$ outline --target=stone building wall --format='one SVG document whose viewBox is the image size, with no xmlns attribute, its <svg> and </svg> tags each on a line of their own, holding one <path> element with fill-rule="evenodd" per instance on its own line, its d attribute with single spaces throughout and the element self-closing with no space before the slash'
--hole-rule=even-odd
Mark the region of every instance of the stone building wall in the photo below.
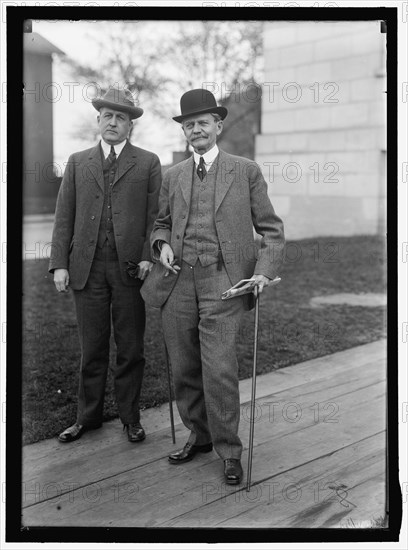
<svg viewBox="0 0 408 550">
<path fill-rule="evenodd" d="M 265 70 L 262 98 L 262 130 L 256 141 L 256 160 L 261 166 L 269 187 L 269 193 L 278 213 L 283 217 L 288 239 L 308 237 L 384 233 L 386 189 L 385 175 L 386 148 L 386 35 L 380 32 L 380 22 L 267 22 L 264 29 Z"/>
</svg>

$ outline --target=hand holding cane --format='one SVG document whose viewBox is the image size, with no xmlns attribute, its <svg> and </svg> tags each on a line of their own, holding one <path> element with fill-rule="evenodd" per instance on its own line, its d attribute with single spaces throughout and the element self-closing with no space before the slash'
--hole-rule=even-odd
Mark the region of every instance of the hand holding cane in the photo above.
<svg viewBox="0 0 408 550">
<path fill-rule="evenodd" d="M 247 492 L 250 491 L 252 464 L 253 449 L 254 429 L 255 405 L 256 385 L 256 376 L 257 356 L 258 338 L 259 316 L 259 304 L 260 294 L 258 286 L 260 283 L 253 279 L 243 279 L 222 294 L 222 299 L 225 300 L 229 299 L 253 292 L 255 297 L 255 323 L 254 346 L 252 384 L 251 401 L 250 424 L 249 449 L 248 460 L 247 485 Z M 281 281 L 281 277 L 276 277 L 268 283 L 268 287 L 274 285 Z"/>
</svg>

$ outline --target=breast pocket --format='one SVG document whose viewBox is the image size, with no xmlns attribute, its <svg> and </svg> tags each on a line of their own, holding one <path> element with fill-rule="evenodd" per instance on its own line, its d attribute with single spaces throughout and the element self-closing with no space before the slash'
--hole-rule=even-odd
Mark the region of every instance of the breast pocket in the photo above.
<svg viewBox="0 0 408 550">
<path fill-rule="evenodd" d="M 148 179 L 148 174 L 146 171 L 136 164 L 135 164 L 130 168 L 128 169 L 124 175 L 124 179 L 126 179 L 126 181 L 140 181 Z"/>
</svg>

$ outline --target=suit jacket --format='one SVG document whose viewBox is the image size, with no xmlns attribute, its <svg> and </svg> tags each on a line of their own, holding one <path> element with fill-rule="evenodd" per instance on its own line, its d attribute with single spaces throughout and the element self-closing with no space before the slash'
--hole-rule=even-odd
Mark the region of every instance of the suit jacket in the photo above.
<svg viewBox="0 0 408 550">
<path fill-rule="evenodd" d="M 220 150 L 215 185 L 215 224 L 225 267 L 232 284 L 244 278 L 250 278 L 254 274 L 261 274 L 273 279 L 277 274 L 283 258 L 284 236 L 282 221 L 275 213 L 267 192 L 267 185 L 257 164 L 249 159 L 228 154 Z M 159 239 L 166 241 L 172 248 L 179 266 L 182 256 L 183 239 L 190 208 L 194 161 L 193 156 L 171 168 L 165 173 L 159 200 L 159 213 L 151 234 L 152 256 L 154 261 L 158 260 L 153 246 L 155 241 Z M 143 297 L 148 304 L 154 307 L 161 307 L 167 299 L 176 281 L 177 275 L 169 273 L 168 277 L 164 277 L 165 270 L 160 264 L 156 264 L 144 283 L 141 290 Z M 254 230 L 262 236 L 260 248 L 255 244 Z M 253 301 L 248 294 L 246 308 L 252 308 Z"/>
<path fill-rule="evenodd" d="M 66 168 L 57 199 L 49 272 L 59 268 L 69 269 L 70 285 L 74 290 L 81 290 L 86 284 L 95 252 L 104 199 L 104 183 L 100 143 L 95 147 L 71 155 Z M 156 154 L 134 146 L 127 142 L 118 158 L 118 170 L 113 184 L 111 201 L 115 240 L 123 282 L 128 285 L 137 285 L 141 282 L 132 278 L 126 273 L 127 261 L 138 263 L 143 260 L 150 260 L 150 235 L 157 212 L 157 205 L 161 182 L 161 168 L 159 159 Z"/>
</svg>

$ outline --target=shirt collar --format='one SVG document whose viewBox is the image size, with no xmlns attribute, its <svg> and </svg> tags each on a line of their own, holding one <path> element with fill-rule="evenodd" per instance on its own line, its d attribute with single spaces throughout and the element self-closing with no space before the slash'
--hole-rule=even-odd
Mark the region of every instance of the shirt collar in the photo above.
<svg viewBox="0 0 408 550">
<path fill-rule="evenodd" d="M 107 158 L 110 153 L 111 147 L 111 145 L 106 143 L 102 138 L 101 140 L 101 145 L 104 155 L 105 159 Z M 113 146 L 117 157 L 119 156 L 123 149 L 126 144 L 127 140 L 124 140 L 124 141 L 120 143 Z"/>
<path fill-rule="evenodd" d="M 194 150 L 194 160 L 197 165 L 199 164 L 200 159 L 201 155 L 204 159 L 204 163 L 208 165 L 213 163 L 219 152 L 219 147 L 215 144 L 212 148 L 203 155 L 198 154 Z"/>
</svg>

